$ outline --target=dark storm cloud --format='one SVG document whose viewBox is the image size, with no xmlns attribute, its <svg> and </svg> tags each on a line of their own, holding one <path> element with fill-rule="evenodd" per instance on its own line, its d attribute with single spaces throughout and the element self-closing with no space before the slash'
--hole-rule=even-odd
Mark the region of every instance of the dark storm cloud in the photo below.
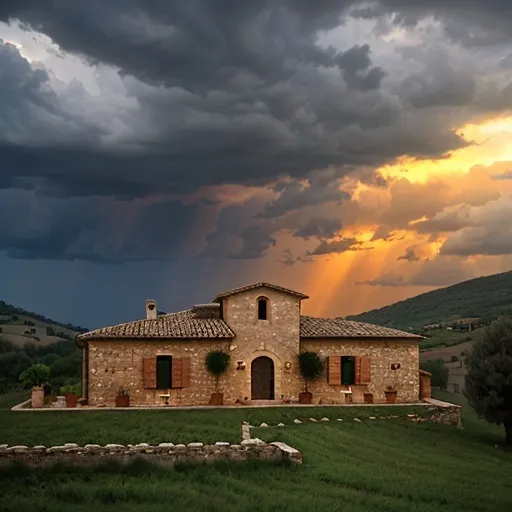
<svg viewBox="0 0 512 512">
<path fill-rule="evenodd" d="M 416 108 L 424 108 L 436 106 L 461 106 L 470 104 L 474 97 L 476 86 L 474 78 L 466 72 L 460 71 L 455 71 L 448 63 L 443 63 L 438 60 L 434 65 L 428 67 L 429 73 L 416 73 L 405 79 L 401 86 L 401 92 L 403 97 L 408 99 Z"/>
<path fill-rule="evenodd" d="M 341 54 L 337 58 L 337 62 L 339 66 L 343 71 L 344 78 L 348 86 L 355 89 L 362 90 L 379 89 L 382 80 L 387 74 L 383 69 L 377 66 L 372 67 L 372 62 L 370 56 L 370 48 L 368 44 L 360 46 L 355 46 Z"/>
<path fill-rule="evenodd" d="M 276 184 L 274 190 L 280 193 L 278 197 L 267 204 L 264 210 L 257 215 L 258 218 L 278 218 L 288 212 L 309 206 L 319 205 L 327 202 L 334 201 L 338 203 L 349 198 L 349 194 L 340 190 L 340 185 L 336 171 L 328 170 L 328 171 L 313 173 L 305 183 L 297 181 Z"/>
<path fill-rule="evenodd" d="M 208 235 L 204 255 L 256 258 L 275 244 L 273 220 L 298 209 L 346 199 L 335 181 L 358 166 L 376 167 L 402 155 L 434 158 L 468 144 L 451 130 L 460 118 L 430 107 L 457 107 L 472 101 L 472 82 L 455 69 L 427 69 L 426 75 L 414 74 L 402 86 L 388 87 L 387 70 L 375 63 L 368 43 L 336 49 L 319 45 L 318 35 L 343 23 L 349 9 L 360 4 L 353 0 L 285 1 L 192 0 L 188 2 L 125 0 L 70 2 L 63 0 L 0 1 L 0 19 L 21 22 L 25 27 L 48 35 L 58 46 L 61 57 L 70 52 L 91 62 L 112 66 L 120 72 L 118 95 L 112 99 L 100 85 L 100 94 L 91 94 L 77 81 L 62 85 L 40 64 L 27 62 L 13 45 L 0 45 L 0 187 L 37 192 L 38 197 L 56 200 L 98 198 L 149 202 L 133 221 L 131 238 L 126 234 L 115 247 L 105 245 L 109 231 L 95 218 L 75 216 L 76 233 L 55 221 L 30 241 L 6 235 L 11 253 L 26 257 L 38 257 L 37 244 L 51 246 L 54 256 L 113 259 L 173 258 L 195 215 L 195 208 L 160 199 L 159 206 L 147 206 L 152 197 L 191 193 L 201 186 L 234 183 L 269 185 L 282 176 L 292 176 L 291 185 L 280 185 L 278 198 L 253 211 L 245 205 L 236 207 L 237 224 L 232 227 L 221 213 L 220 226 Z M 381 1 L 381 12 L 396 12 L 395 23 L 414 24 L 434 7 L 455 34 L 454 9 L 440 2 Z M 484 15 L 474 18 L 483 27 L 503 23 L 491 14 L 498 2 L 474 3 Z M 293 232 L 332 231 L 335 226 L 299 224 L 289 228 Z M 324 242 L 314 254 L 343 250 L 343 242 Z M 335 167 L 335 176 L 323 181 L 313 171 Z M 116 213 L 128 208 L 115 203 Z M 500 106 L 509 98 L 506 88 Z M 309 187 L 296 181 L 307 178 Z"/>
<path fill-rule="evenodd" d="M 296 230 L 293 234 L 294 237 L 308 238 L 312 237 L 327 238 L 332 238 L 342 227 L 340 220 L 335 218 L 331 218 L 311 217 L 304 226 Z"/>
<path fill-rule="evenodd" d="M 324 241 L 315 249 L 309 254 L 314 255 L 322 255 L 336 253 L 342 253 L 348 251 L 356 251 L 363 250 L 361 247 L 361 242 L 354 238 L 345 238 L 340 240 L 334 241 Z"/>
<path fill-rule="evenodd" d="M 1 149 L 2 153 L 2 164 L 9 158 L 8 149 L 13 142 L 15 146 L 32 145 L 37 140 L 38 145 L 51 144 L 57 141 L 64 145 L 75 137 L 80 137 L 82 144 L 97 142 L 97 136 L 95 136 L 91 126 L 66 112 L 61 106 L 57 96 L 49 85 L 49 74 L 43 69 L 34 69 L 14 45 L 5 42 L 0 37 L 0 146 L 7 143 L 7 147 Z"/>
<path fill-rule="evenodd" d="M 66 51 L 120 68 L 127 94 L 138 105 L 134 112 L 119 114 L 118 122 L 130 127 L 123 140 L 112 142 L 107 119 L 100 124 L 101 104 L 97 116 L 85 123 L 86 113 L 73 111 L 62 98 L 54 95 L 53 106 L 68 116 L 64 136 L 47 127 L 44 133 L 53 133 L 53 143 L 31 145 L 30 155 L 23 154 L 23 147 L 10 148 L 9 141 L 3 141 L 4 162 L 2 172 L 8 174 L 22 173 L 47 180 L 46 193 L 94 194 L 144 195 L 158 186 L 161 191 L 188 192 L 201 185 L 224 183 L 265 183 L 281 174 L 303 177 L 314 169 L 352 164 L 379 165 L 405 152 L 413 156 L 436 156 L 465 143 L 437 121 L 423 124 L 429 135 L 411 129 L 399 100 L 380 90 L 385 71 L 373 64 L 369 44 L 338 50 L 317 45 L 318 32 L 338 26 L 350 2 L 285 2 L 194 1 L 190 2 L 95 1 L 75 3 L 52 0 L 42 2 L 26 1 L 1 3 L 0 18 L 20 21 L 50 37 Z M 80 102 L 85 111 L 93 99 L 84 92 Z M 335 81 L 325 73 L 338 70 L 344 80 Z M 39 132 L 29 130 L 33 140 Z M 30 180 L 24 180 L 23 186 L 30 187 Z"/>
<path fill-rule="evenodd" d="M 128 203 L 118 203 L 100 198 L 75 198 L 71 200 L 52 198 L 39 199 L 33 192 L 21 191 L 0 191 L 0 217 L 5 221 L 0 224 L 0 251 L 5 251 L 9 257 L 23 259 L 42 259 L 85 260 L 105 263 L 154 260 L 169 260 L 179 256 L 180 246 L 189 233 L 195 219 L 196 209 L 194 205 L 183 205 L 177 201 L 163 201 L 148 205 L 134 206 Z"/>
<path fill-rule="evenodd" d="M 8 2 L 0 8 L 0 19 L 17 18 L 49 36 L 65 50 L 82 54 L 91 59 L 110 64 L 145 81 L 186 87 L 203 91 L 224 85 L 240 71 L 245 71 L 271 82 L 289 78 L 293 71 L 287 64 L 289 60 L 323 66 L 333 64 L 334 52 L 318 48 L 314 43 L 317 30 L 335 27 L 344 8 L 345 2 L 322 2 L 315 7 L 303 2 L 269 2 L 261 0 L 242 2 L 235 0 L 200 0 L 185 2 L 130 0 L 91 0 L 87 2 L 73 3 L 56 0 L 22 0 L 18 2 Z"/>
<path fill-rule="evenodd" d="M 416 26 L 418 22 L 426 17 L 431 16 L 443 22 L 446 35 L 453 40 L 468 46 L 485 46 L 510 41 L 510 33 L 509 22 L 512 16 L 512 3 L 508 0 L 459 0 L 451 2 L 444 0 L 375 0 L 370 6 L 358 7 L 355 1 L 356 8 L 352 11 L 352 15 L 368 19 L 384 15 L 393 15 L 393 24 L 406 27 Z"/>
<path fill-rule="evenodd" d="M 386 273 L 381 276 L 377 278 L 369 280 L 363 281 L 356 281 L 355 284 L 358 285 L 380 286 L 387 287 L 403 286 L 406 284 L 404 280 L 403 276 L 398 275 L 394 274 Z"/>
<path fill-rule="evenodd" d="M 242 246 L 240 250 L 230 255 L 231 258 L 238 259 L 253 259 L 261 257 L 265 251 L 271 247 L 276 245 L 276 241 L 263 226 L 257 225 L 252 225 L 243 230 L 239 237 L 242 242 Z"/>
<path fill-rule="evenodd" d="M 420 260 L 415 251 L 415 247 L 407 247 L 407 248 L 404 254 L 398 257 L 397 260 L 403 260 L 411 262 L 418 261 Z"/>
</svg>

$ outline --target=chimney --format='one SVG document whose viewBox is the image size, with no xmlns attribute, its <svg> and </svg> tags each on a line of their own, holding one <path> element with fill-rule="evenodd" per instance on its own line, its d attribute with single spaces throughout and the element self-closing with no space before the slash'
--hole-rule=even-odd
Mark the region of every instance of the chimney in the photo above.
<svg viewBox="0 0 512 512">
<path fill-rule="evenodd" d="M 196 318 L 220 318 L 220 304 L 216 303 L 212 303 L 208 304 L 199 304 L 193 306 L 193 312 Z"/>
<path fill-rule="evenodd" d="M 146 302 L 146 318 L 149 319 L 156 319 L 157 317 L 157 304 L 155 300 L 151 299 L 147 299 Z"/>
</svg>

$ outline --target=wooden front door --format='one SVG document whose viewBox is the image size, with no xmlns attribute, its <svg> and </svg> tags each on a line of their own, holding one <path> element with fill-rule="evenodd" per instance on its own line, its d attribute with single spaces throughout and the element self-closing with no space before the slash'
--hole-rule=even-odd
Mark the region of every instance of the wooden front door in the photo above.
<svg viewBox="0 0 512 512">
<path fill-rule="evenodd" d="M 251 398 L 254 400 L 274 400 L 274 362 L 268 357 L 262 356 L 253 360 L 251 367 Z"/>
</svg>

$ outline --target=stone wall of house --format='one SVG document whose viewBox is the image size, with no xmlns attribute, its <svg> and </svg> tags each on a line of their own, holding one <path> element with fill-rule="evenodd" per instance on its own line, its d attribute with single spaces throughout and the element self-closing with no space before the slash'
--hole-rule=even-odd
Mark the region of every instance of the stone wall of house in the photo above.
<svg viewBox="0 0 512 512">
<path fill-rule="evenodd" d="M 82 446 L 72 443 L 47 448 L 41 445 L 30 448 L 22 445 L 12 446 L 0 445 L 0 467 L 16 462 L 35 467 L 51 466 L 57 463 L 85 467 L 92 466 L 109 461 L 125 464 L 141 458 L 155 464 L 170 467 L 180 464 L 202 464 L 228 460 L 240 462 L 250 460 L 273 461 L 287 460 L 295 464 L 302 464 L 302 457 L 299 451 L 283 443 L 277 442 L 268 444 L 258 439 L 249 439 L 235 445 L 224 442 L 219 442 L 212 445 L 204 445 L 200 443 L 178 444 L 164 443 L 154 446 L 144 443 L 126 446 L 117 444 L 111 444 L 103 446 L 92 444 Z"/>
<path fill-rule="evenodd" d="M 223 301 L 223 318 L 236 334 L 236 338 L 231 343 L 230 352 L 233 362 L 245 361 L 245 370 L 236 370 L 236 364 L 231 366 L 228 377 L 234 384 L 235 395 L 230 392 L 226 398 L 230 401 L 251 399 L 251 364 L 257 357 L 264 356 L 271 358 L 274 363 L 275 400 L 281 400 L 282 396 L 296 396 L 301 387 L 297 361 L 300 348 L 300 301 L 298 297 L 269 288 L 258 288 L 227 297 Z M 257 299 L 264 296 L 269 300 L 268 320 L 258 320 Z M 291 364 L 290 368 L 286 368 L 286 362 Z"/>
<path fill-rule="evenodd" d="M 388 385 L 396 385 L 398 390 L 397 402 L 419 402 L 419 349 L 417 341 L 398 340 L 386 341 L 379 341 L 367 339 L 333 341 L 328 339 L 309 340 L 302 340 L 301 351 L 316 351 L 323 358 L 330 356 L 369 356 L 371 361 L 371 380 L 369 384 L 364 386 L 352 386 L 353 402 L 363 403 L 363 392 L 373 393 L 374 403 L 385 403 L 385 390 Z M 347 390 L 346 386 L 333 386 L 328 384 L 326 363 L 323 375 L 308 386 L 313 395 L 313 402 L 332 403 L 345 403 L 345 397 L 342 391 Z M 401 368 L 395 371 L 391 370 L 392 363 L 401 363 Z"/>
<path fill-rule="evenodd" d="M 229 350 L 229 341 L 190 340 L 176 341 L 142 341 L 91 341 L 88 348 L 89 358 L 88 368 L 89 394 L 89 405 L 99 405 L 114 406 L 116 394 L 121 386 L 129 392 L 131 405 L 163 405 L 163 400 L 159 395 L 169 392 L 171 396 L 170 403 L 174 405 L 205 405 L 210 401 L 211 393 L 215 391 L 215 379 L 205 368 L 205 357 L 210 350 Z M 145 389 L 143 379 L 143 359 L 160 355 L 167 355 L 190 358 L 190 385 L 184 388 L 172 389 Z M 231 396 L 235 395 L 234 387 L 236 383 L 230 381 L 226 375 L 219 380 L 219 389 Z"/>
</svg>

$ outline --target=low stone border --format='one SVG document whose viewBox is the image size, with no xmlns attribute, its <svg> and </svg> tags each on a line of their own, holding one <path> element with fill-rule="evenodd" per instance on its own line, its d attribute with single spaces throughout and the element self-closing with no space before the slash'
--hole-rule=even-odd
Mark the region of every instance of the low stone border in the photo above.
<svg viewBox="0 0 512 512">
<path fill-rule="evenodd" d="M 361 403 L 339 404 L 300 404 L 296 403 L 288 404 L 282 403 L 276 404 L 254 405 L 227 405 L 217 406 L 211 405 L 179 406 L 158 404 L 152 405 L 136 405 L 128 407 L 99 406 L 94 406 L 86 405 L 81 407 L 79 403 L 76 408 L 57 408 L 53 407 L 35 408 L 31 408 L 31 398 L 25 401 L 12 407 L 11 410 L 17 412 L 66 412 L 115 411 L 145 411 L 150 410 L 154 411 L 191 410 L 223 410 L 234 409 L 279 408 L 288 409 L 291 407 L 305 409 L 314 407 L 319 408 L 339 407 L 348 408 L 366 408 L 370 407 L 389 408 L 412 407 L 427 407 L 430 405 L 425 402 L 403 403 L 388 404 L 384 403 L 370 404 Z"/>
<path fill-rule="evenodd" d="M 396 415 L 378 416 L 370 416 L 363 421 L 406 419 L 415 423 L 436 423 L 460 427 L 462 427 L 461 418 L 461 412 L 462 406 L 433 399 L 429 399 L 428 403 L 425 404 L 425 415 L 410 413 L 405 416 Z M 253 426 L 245 422 L 242 426 L 242 438 L 250 438 L 250 428 L 268 428 L 270 425 L 264 422 L 259 425 Z M 324 417 L 318 419 L 311 417 L 307 420 L 301 420 L 297 418 L 293 420 L 293 425 L 298 425 L 306 423 L 330 422 L 330 418 Z M 346 419 L 338 418 L 332 421 L 343 422 L 348 422 L 353 421 L 362 423 L 363 419 L 355 417 L 350 419 Z M 278 423 L 276 427 L 285 427 L 285 423 Z"/>
<path fill-rule="evenodd" d="M 283 443 L 278 442 L 266 443 L 259 439 L 247 439 L 238 444 L 232 444 L 225 442 L 218 442 L 213 445 L 205 445 L 201 443 L 178 444 L 168 443 L 161 443 L 155 446 L 144 443 L 133 445 L 108 444 L 104 446 L 93 444 L 88 444 L 82 447 L 72 443 L 68 443 L 58 446 L 46 447 L 41 445 L 32 447 L 18 445 L 14 446 L 0 445 L 0 467 L 5 466 L 13 462 L 20 462 L 32 467 L 43 467 L 55 464 L 57 462 L 85 467 L 111 460 L 125 464 L 130 462 L 137 458 L 141 458 L 161 466 L 172 467 L 179 463 L 192 464 L 200 464 L 211 463 L 224 460 L 239 461 L 255 460 L 270 461 L 279 461 L 286 460 L 296 464 L 302 464 L 302 457 L 299 451 Z"/>
</svg>

